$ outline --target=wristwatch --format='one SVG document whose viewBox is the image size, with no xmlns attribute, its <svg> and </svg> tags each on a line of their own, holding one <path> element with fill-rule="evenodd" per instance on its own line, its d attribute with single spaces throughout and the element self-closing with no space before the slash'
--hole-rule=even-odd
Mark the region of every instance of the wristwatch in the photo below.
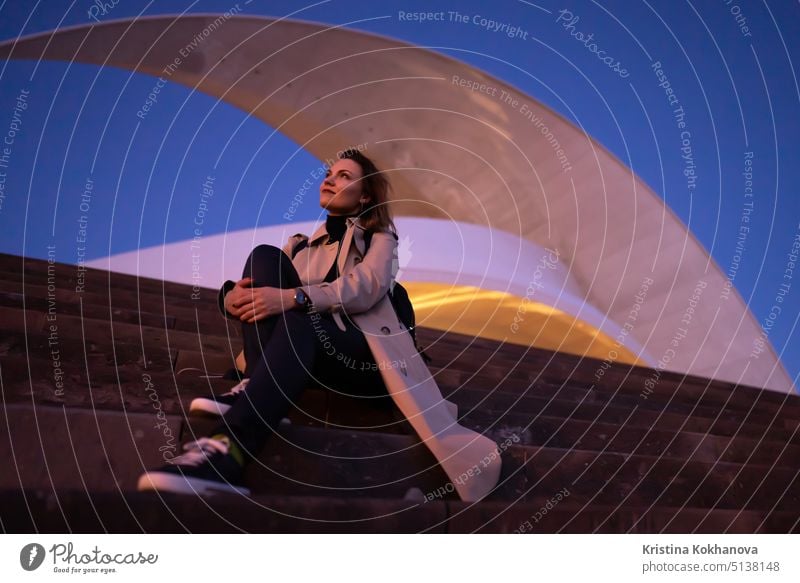
<svg viewBox="0 0 800 583">
<path fill-rule="evenodd" d="M 295 302 L 298 307 L 303 307 L 308 308 L 310 303 L 310 299 L 309 298 L 302 288 L 296 288 L 294 299 Z"/>
</svg>

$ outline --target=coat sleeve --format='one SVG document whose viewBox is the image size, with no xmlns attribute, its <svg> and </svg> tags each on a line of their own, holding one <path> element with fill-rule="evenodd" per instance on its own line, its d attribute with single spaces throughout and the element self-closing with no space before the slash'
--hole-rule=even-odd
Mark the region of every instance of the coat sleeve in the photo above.
<svg viewBox="0 0 800 583">
<path fill-rule="evenodd" d="M 368 250 L 362 261 L 332 282 L 324 282 L 319 284 L 303 286 L 315 310 L 319 312 L 330 312 L 344 311 L 351 314 L 355 314 L 367 311 L 385 296 L 388 292 L 397 270 L 397 236 L 390 232 L 376 232 L 373 236 Z"/>
</svg>

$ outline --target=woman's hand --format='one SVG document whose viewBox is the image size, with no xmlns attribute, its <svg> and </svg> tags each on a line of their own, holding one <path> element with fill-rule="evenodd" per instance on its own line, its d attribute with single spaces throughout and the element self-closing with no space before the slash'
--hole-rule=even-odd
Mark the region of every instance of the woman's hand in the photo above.
<svg viewBox="0 0 800 583">
<path fill-rule="evenodd" d="M 227 311 L 234 316 L 247 323 L 253 323 L 270 316 L 278 314 L 295 307 L 294 296 L 294 290 L 271 287 L 251 287 L 252 278 L 245 278 L 238 281 L 235 286 L 225 297 L 224 304 Z"/>
</svg>

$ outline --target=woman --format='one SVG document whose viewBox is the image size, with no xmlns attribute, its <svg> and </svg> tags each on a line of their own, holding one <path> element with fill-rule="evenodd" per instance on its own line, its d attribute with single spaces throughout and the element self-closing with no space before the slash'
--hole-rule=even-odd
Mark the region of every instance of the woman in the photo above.
<svg viewBox="0 0 800 583">
<path fill-rule="evenodd" d="M 293 235 L 282 249 L 265 245 L 252 250 L 240 282 L 225 282 L 219 299 L 228 316 L 242 320 L 247 379 L 229 394 L 193 401 L 192 408 L 223 415 L 211 435 L 185 445 L 186 452 L 159 469 L 141 475 L 138 489 L 191 493 L 232 492 L 250 494 L 242 484 L 243 467 L 259 450 L 312 379 L 336 389 L 372 398 L 389 395 L 448 474 L 450 487 L 465 501 L 479 500 L 491 491 L 499 477 L 501 461 L 495 442 L 457 424 L 454 405 L 445 401 L 413 343 L 410 334 L 396 314 L 388 294 L 397 271 L 397 236 L 388 205 L 389 182 L 367 157 L 354 150 L 342 152 L 320 186 L 320 206 L 328 211 L 325 223 L 310 237 Z"/>
</svg>

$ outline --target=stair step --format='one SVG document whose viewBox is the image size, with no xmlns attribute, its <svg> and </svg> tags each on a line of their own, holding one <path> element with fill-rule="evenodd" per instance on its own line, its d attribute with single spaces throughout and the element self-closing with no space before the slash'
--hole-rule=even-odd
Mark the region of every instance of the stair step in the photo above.
<svg viewBox="0 0 800 583">
<path fill-rule="evenodd" d="M 64 289 L 74 289 L 78 283 L 78 266 L 57 262 L 51 264 L 46 260 L 4 254 L 0 254 L 0 273 L 3 280 L 31 282 L 36 285 L 47 284 L 47 278 L 51 276 L 52 283 Z M 86 268 L 82 275 L 85 290 L 95 292 L 102 289 L 115 288 L 133 290 L 142 293 L 165 295 L 174 299 L 189 298 L 193 286 L 168 282 L 156 279 L 91 268 Z"/>
<path fill-rule="evenodd" d="M 800 533 L 796 513 L 711 510 L 681 507 L 623 508 L 598 506 L 589 508 L 570 506 L 567 499 L 543 515 L 536 516 L 543 509 L 541 504 L 486 502 L 474 505 L 455 501 L 436 501 L 423 504 L 401 500 L 263 495 L 247 498 L 228 496 L 203 497 L 131 492 L 86 492 L 79 489 L 54 494 L 46 489 L 0 490 L 0 519 L 7 533 L 166 533 L 446 533 L 512 533 L 519 531 L 538 533 L 773 533 Z"/>
<path fill-rule="evenodd" d="M 713 414 L 721 408 L 746 414 L 756 412 L 764 416 L 785 415 L 800 419 L 800 399 L 788 393 L 780 404 L 764 397 L 771 391 L 761 391 L 754 395 L 742 392 L 738 389 L 728 393 L 724 399 L 712 393 L 683 393 L 679 387 L 653 394 L 644 399 L 641 394 L 641 385 L 634 379 L 625 384 L 610 389 L 599 385 L 592 387 L 568 378 L 557 383 L 537 379 L 534 374 L 522 379 L 520 375 L 503 377 L 487 375 L 482 369 L 468 372 L 459 369 L 459 365 L 455 363 L 444 369 L 428 366 L 439 385 L 457 388 L 473 388 L 477 385 L 484 387 L 490 386 L 493 390 L 517 394 L 532 393 L 542 397 L 553 397 L 573 401 L 589 400 L 595 402 L 635 403 L 643 407 L 690 412 L 696 411 Z"/>
<path fill-rule="evenodd" d="M 424 494 L 447 484 L 447 476 L 425 446 L 412 436 L 302 427 L 282 425 L 278 434 L 269 439 L 264 449 L 247 468 L 245 479 L 252 492 L 291 495 L 384 498 L 402 498 L 410 488 L 417 488 Z"/>
<path fill-rule="evenodd" d="M 53 361 L 40 357 L 26 357 L 16 353 L 4 355 L 0 368 L 3 372 L 5 397 L 8 402 L 30 401 L 31 390 L 39 403 L 64 403 L 74 406 L 101 406 L 105 408 L 126 407 L 138 411 L 149 407 L 143 379 L 146 374 L 161 396 L 165 412 L 172 414 L 182 414 L 192 397 L 228 390 L 236 382 L 202 378 L 190 374 L 176 375 L 170 371 L 163 371 L 150 360 L 147 369 L 140 362 L 130 362 L 136 353 L 130 352 L 127 364 L 108 362 L 114 355 L 95 352 L 85 356 L 76 354 L 74 359 L 61 356 L 65 388 L 64 399 L 54 399 L 55 389 L 52 373 Z M 600 423 L 609 423 L 628 428 L 652 428 L 668 431 L 683 431 L 721 436 L 733 436 L 796 445 L 800 443 L 800 433 L 788 427 L 796 426 L 796 420 L 776 418 L 772 426 L 763 426 L 725 414 L 716 420 L 640 409 L 629 409 L 593 404 L 577 404 L 523 397 L 502 393 L 481 394 L 477 391 L 461 390 L 452 394 L 445 393 L 446 397 L 458 404 L 461 416 L 483 413 L 475 419 L 483 425 L 513 413 L 511 424 L 526 427 L 541 417 Z M 62 342 L 63 350 L 79 351 L 77 346 Z M 168 357 L 151 351 L 146 356 L 158 359 Z M 124 405 L 119 400 L 120 392 L 125 399 Z M 89 381 L 93 390 L 89 394 Z"/>
<path fill-rule="evenodd" d="M 171 370 L 178 350 L 168 350 L 166 346 L 142 346 L 140 342 L 132 343 L 120 340 L 111 345 L 100 344 L 89 338 L 84 342 L 71 339 L 63 339 L 59 331 L 56 337 L 58 344 L 51 344 L 49 335 L 44 332 L 36 332 L 4 331 L 0 346 L 0 356 L 11 358 L 50 360 L 54 349 L 58 352 L 58 358 L 66 364 L 77 364 L 83 368 L 87 363 L 91 371 L 95 367 L 127 365 L 137 365 L 151 369 Z M 32 369 L 32 373 L 41 372 Z"/>
<path fill-rule="evenodd" d="M 584 505 L 659 506 L 760 510 L 795 511 L 800 500 L 800 482 L 796 470 L 751 464 L 738 464 L 726 462 L 711 463 L 692 459 L 606 453 L 516 446 L 508 449 L 510 479 L 498 487 L 503 499 L 525 499 L 533 493 L 549 497 L 565 486 L 575 494 L 574 502 Z"/>
<path fill-rule="evenodd" d="M 313 498 L 294 496 L 256 496 L 251 498 L 229 495 L 205 497 L 147 492 L 87 492 L 79 489 L 57 493 L 43 489 L 0 491 L 0 520 L 6 533 L 143 533 L 357 533 L 392 533 L 445 532 L 447 509 L 444 503 L 422 505 L 405 500 Z"/>
<path fill-rule="evenodd" d="M 150 410 L 150 394 L 158 394 L 165 414 L 184 415 L 191 399 L 214 392 L 221 393 L 230 389 L 236 382 L 198 377 L 197 373 L 177 375 L 168 370 L 162 370 L 150 360 L 147 369 L 139 362 L 132 362 L 138 350 L 126 345 L 117 352 L 124 362 L 113 364 L 114 353 L 92 352 L 84 356 L 80 347 L 73 343 L 63 343 L 62 367 L 65 388 L 63 397 L 57 399 L 52 374 L 52 361 L 41 357 L 26 357 L 22 354 L 24 337 L 16 335 L 16 343 L 7 344 L 1 367 L 6 402 L 30 402 L 32 391 L 37 403 L 136 411 L 140 412 Z M 789 459 L 800 443 L 800 434 L 785 427 L 765 427 L 722 416 L 717 420 L 643 410 L 633 410 L 595 404 L 582 405 L 527 397 L 518 398 L 510 393 L 483 394 L 478 391 L 460 390 L 447 398 L 457 403 L 465 425 L 494 435 L 515 427 L 520 428 L 524 440 L 526 429 L 538 433 L 537 444 L 551 436 L 559 425 L 573 421 L 584 427 L 588 424 L 611 425 L 617 427 L 612 433 L 608 427 L 597 431 L 598 435 L 612 436 L 622 429 L 626 430 L 614 440 L 617 445 L 627 443 L 627 449 L 640 444 L 632 436 L 651 429 L 674 435 L 676 431 L 710 435 L 701 451 L 705 451 L 710 443 L 724 444 L 713 437 L 734 437 L 762 441 L 757 459 L 768 453 L 772 443 L 784 459 Z M 330 408 L 325 404 L 309 408 L 310 415 L 336 426 L 363 428 L 374 428 L 388 422 L 367 408 L 359 408 L 357 401 Z M 168 357 L 149 350 L 147 358 L 164 359 Z M 777 418 L 774 423 L 792 425 L 796 421 Z M 733 448 L 741 452 L 738 459 L 747 452 L 746 445 Z M 40 336 L 40 349 L 47 350 L 46 339 Z M 686 443 L 700 444 L 696 437 Z M 579 437 L 581 430 L 570 434 Z M 603 437 L 595 441 L 600 447 Z M 569 439 L 562 433 L 560 439 Z"/>
<path fill-rule="evenodd" d="M 240 342 L 234 337 L 229 339 L 222 337 L 178 330 L 141 326 L 134 324 L 61 314 L 57 314 L 55 321 L 46 321 L 45 313 L 32 310 L 23 310 L 0 306 L 0 320 L 14 324 L 3 327 L 15 331 L 21 331 L 36 334 L 46 334 L 51 332 L 50 325 L 56 325 L 58 338 L 60 341 L 78 340 L 103 346 L 111 346 L 116 342 L 142 345 L 146 348 L 154 348 L 167 347 L 177 349 L 185 349 L 211 351 L 222 354 L 231 349 L 231 342 L 236 343 L 236 353 L 240 350 Z M 27 326 L 22 326 L 23 316 L 27 322 Z"/>
<path fill-rule="evenodd" d="M 800 444 L 751 438 L 740 436 L 721 436 L 705 433 L 695 433 L 675 428 L 666 430 L 654 428 L 650 425 L 638 426 L 596 422 L 577 419 L 522 414 L 514 411 L 497 412 L 474 409 L 460 412 L 459 423 L 499 442 L 512 435 L 516 435 L 521 445 L 544 446 L 565 449 L 658 455 L 663 453 L 670 457 L 693 457 L 696 461 L 746 463 L 793 468 L 800 457 Z M 294 425 L 362 430 L 384 433 L 414 434 L 413 428 L 403 419 L 399 409 L 392 405 L 388 410 L 372 406 L 362 399 L 354 399 L 316 388 L 309 388 L 302 394 L 297 406 L 287 415 Z M 193 438 L 205 435 L 215 427 L 216 419 L 189 418 L 192 429 L 184 429 Z M 226 392 L 236 381 L 229 381 L 225 389 L 219 388 L 218 393 Z"/>
<path fill-rule="evenodd" d="M 518 501 L 551 496 L 566 486 L 571 492 L 571 500 L 575 503 L 635 506 L 661 505 L 709 508 L 789 511 L 800 503 L 800 483 L 796 469 L 724 462 L 713 463 L 692 459 L 513 445 L 507 440 L 504 447 L 501 481 L 489 499 Z M 453 498 L 453 488 L 429 451 L 415 436 L 384 434 L 282 425 L 277 436 L 273 436 L 254 462 L 248 466 L 246 481 L 255 493 L 279 493 L 287 495 L 317 495 L 398 498 L 414 486 L 429 498 L 437 491 Z"/>
<path fill-rule="evenodd" d="M 636 453 L 644 455 L 666 455 L 670 457 L 685 457 L 692 456 L 699 461 L 723 461 L 795 468 L 800 455 L 800 444 L 766 439 L 763 435 L 756 439 L 740 435 L 722 436 L 677 428 L 661 429 L 649 425 L 639 426 L 545 416 L 532 417 L 514 412 L 498 412 L 475 410 L 460 413 L 459 423 L 499 441 L 514 433 L 520 437 L 520 444 L 525 445 L 622 453 Z"/>
<path fill-rule="evenodd" d="M 181 349 L 177 350 L 174 365 L 174 369 L 177 375 L 189 376 L 204 375 L 213 375 L 211 376 L 223 375 L 236 366 L 235 359 L 240 349 L 242 348 L 233 342 L 230 351 L 226 354 L 220 354 L 212 352 L 205 353 L 194 350 Z"/>
<path fill-rule="evenodd" d="M 640 427 L 651 427 L 655 419 L 665 428 L 681 427 L 686 422 L 696 427 L 688 430 L 706 432 L 711 429 L 722 431 L 724 435 L 744 434 L 753 437 L 767 437 L 783 442 L 791 439 L 800 422 L 800 417 L 789 417 L 789 412 L 778 415 L 758 411 L 716 410 L 709 407 L 695 407 L 683 403 L 667 404 L 635 398 L 628 395 L 609 396 L 596 392 L 561 390 L 548 384 L 527 388 L 505 385 L 487 387 L 484 379 L 478 378 L 466 385 L 454 385 L 444 381 L 447 375 L 436 375 L 436 379 L 445 397 L 459 404 L 462 415 L 472 410 L 511 411 L 533 419 L 540 415 L 569 419 L 574 418 L 622 423 Z M 231 362 L 223 359 L 211 359 L 196 351 L 180 350 L 175 368 L 205 368 L 219 372 Z M 800 444 L 800 433 L 795 442 Z"/>
<path fill-rule="evenodd" d="M 595 374 L 602 361 L 590 358 L 559 354 L 557 358 L 549 351 L 451 333 L 419 328 L 418 335 L 422 343 L 431 345 L 428 351 L 439 362 L 447 353 L 461 357 L 453 361 L 447 359 L 443 361 L 454 370 L 463 365 L 472 366 L 461 372 L 480 370 L 483 377 L 492 378 L 498 373 L 502 375 L 515 367 L 525 367 L 520 373 L 558 383 L 569 377 L 572 383 L 584 383 L 586 387 L 594 385 L 614 391 L 640 393 L 643 381 L 653 373 L 650 369 L 617 364 L 607 368 L 599 384 Z M 192 287 L 132 276 L 88 269 L 85 278 L 97 278 L 101 292 L 114 285 L 129 298 L 131 303 L 126 307 L 147 310 L 147 305 L 157 307 L 151 312 L 158 316 L 167 305 L 169 311 L 178 308 L 180 302 L 192 312 L 202 315 L 210 311 L 216 316 L 216 290 L 201 289 L 204 296 L 201 300 L 191 300 Z M 770 403 L 782 407 L 800 408 L 800 396 L 764 391 L 750 387 L 737 387 L 728 383 L 672 373 L 663 372 L 661 385 L 678 383 L 678 393 L 692 392 L 694 401 L 701 397 L 710 404 L 726 404 L 727 408 L 746 407 L 758 397 L 762 410 Z M 48 265 L 46 261 L 28 259 L 7 255 L 0 255 L 0 267 L 7 282 L 21 281 L 23 270 L 26 276 L 26 287 L 31 284 L 39 285 L 39 292 L 46 283 Z M 54 264 L 56 285 L 65 292 L 74 291 L 75 265 Z M 481 365 L 485 355 L 492 355 L 492 361 L 487 367 L 475 369 L 475 364 Z M 194 318 L 183 319 L 185 329 L 195 331 Z"/>
<path fill-rule="evenodd" d="M 208 379 L 190 378 L 178 380 L 169 368 L 146 368 L 137 363 L 115 365 L 92 359 L 87 360 L 88 366 L 77 361 L 60 361 L 63 387 L 59 388 L 54 377 L 53 360 L 31 357 L 7 356 L 0 361 L 0 374 L 3 380 L 3 396 L 5 403 L 35 403 L 39 405 L 62 405 L 115 411 L 146 412 L 152 410 L 152 400 L 156 395 L 165 414 L 183 414 L 187 399 L 184 395 L 206 394 L 212 390 Z M 104 360 L 106 355 L 95 355 Z"/>
<path fill-rule="evenodd" d="M 377 403 L 373 400 L 368 401 L 333 393 L 322 389 L 310 388 L 303 392 L 295 407 L 291 408 L 286 418 L 295 426 L 376 432 L 381 433 L 408 435 L 413 434 L 413 428 L 404 418 L 393 402 Z M 201 414 L 188 415 L 181 429 L 181 440 L 188 441 L 210 435 L 217 425 L 219 417 Z"/>
<path fill-rule="evenodd" d="M 531 378 L 560 385 L 564 380 L 587 387 L 594 386 L 613 392 L 618 389 L 639 395 L 646 380 L 652 377 L 653 369 L 617 363 L 606 369 L 604 374 L 598 379 L 596 374 L 603 364 L 602 360 L 491 340 L 450 332 L 445 333 L 421 327 L 417 329 L 418 342 L 435 361 L 431 364 L 440 367 L 447 367 L 453 359 L 461 360 L 465 357 L 474 364 L 497 359 L 497 362 L 510 369 L 520 361 L 535 374 Z M 707 398 L 716 397 L 718 404 L 727 402 L 732 392 L 746 400 L 774 403 L 780 405 L 790 404 L 797 407 L 800 403 L 800 395 L 783 393 L 668 371 L 662 371 L 655 395 L 663 391 L 669 394 L 676 392 L 691 395 L 695 398 L 703 394 Z"/>
<path fill-rule="evenodd" d="M 777 412 L 766 412 L 756 408 L 745 410 L 727 408 L 698 406 L 689 402 L 660 402 L 621 394 L 611 395 L 598 392 L 552 391 L 550 387 L 534 385 L 527 389 L 518 390 L 498 389 L 493 386 L 489 391 L 484 383 L 482 391 L 493 396 L 501 394 L 506 396 L 497 398 L 513 399 L 524 397 L 527 404 L 540 408 L 547 405 L 560 403 L 603 406 L 620 410 L 643 410 L 676 414 L 687 417 L 713 419 L 720 417 L 729 420 L 738 420 L 747 419 L 748 424 L 766 426 L 775 422 L 777 416 L 785 420 L 794 421 L 786 427 L 792 429 L 800 423 L 800 415 L 794 415 L 791 410 Z M 472 383 L 465 387 L 440 381 L 440 386 L 445 393 L 456 395 L 464 388 L 479 388 L 481 383 Z"/>
<path fill-rule="evenodd" d="M 716 419 L 701 417 L 688 417 L 683 414 L 655 411 L 636 407 L 630 408 L 617 407 L 591 403 L 577 403 L 524 396 L 519 397 L 505 393 L 483 393 L 473 390 L 449 392 L 445 389 L 443 393 L 447 399 L 457 404 L 461 415 L 467 415 L 473 411 L 484 411 L 498 417 L 510 411 L 522 416 L 528 415 L 532 420 L 539 416 L 554 417 L 561 419 L 575 419 L 637 427 L 656 427 L 660 429 L 675 429 L 720 435 L 744 435 L 752 437 L 767 437 L 771 440 L 796 443 L 800 443 L 800 435 L 796 430 L 797 422 L 790 419 L 774 418 L 771 424 L 759 425 L 749 420 L 738 419 L 734 413 L 725 412 Z"/>
<path fill-rule="evenodd" d="M 652 374 L 653 370 L 616 363 L 606 370 L 599 384 L 595 375 L 601 360 L 566 354 L 558 354 L 551 351 L 485 339 L 420 327 L 417 332 L 418 337 L 438 362 L 444 354 L 465 355 L 468 363 L 480 363 L 485 355 L 493 355 L 499 365 L 509 368 L 521 359 L 526 367 L 532 369 L 544 380 L 559 383 L 566 378 L 589 386 L 593 384 L 612 390 L 624 386 L 634 387 L 637 394 L 641 391 L 641 383 Z M 162 313 L 164 304 L 176 308 L 180 302 L 192 311 L 199 306 L 216 308 L 216 289 L 201 289 L 202 299 L 192 300 L 193 286 L 170 283 L 157 280 L 87 268 L 84 278 L 97 282 L 97 289 L 87 293 L 102 293 L 110 288 L 129 293 L 133 303 L 125 307 L 141 307 L 148 311 L 145 304 L 157 306 L 153 313 Z M 680 385 L 680 392 L 692 392 L 698 395 L 717 395 L 721 403 L 726 402 L 732 390 L 754 399 L 762 393 L 761 401 L 784 405 L 787 395 L 751 387 L 737 386 L 730 383 L 663 371 L 661 377 L 661 385 Z M 48 262 L 0 253 L 0 280 L 7 282 L 21 282 L 24 274 L 26 285 L 46 286 L 47 282 Z M 77 267 L 56 262 L 52 267 L 57 288 L 65 291 L 74 290 Z M 800 395 L 788 395 L 793 407 L 800 404 Z"/>
<path fill-rule="evenodd" d="M 504 533 L 535 534 L 558 533 L 567 534 L 594 533 L 687 534 L 718 533 L 735 534 L 800 532 L 797 512 L 778 512 L 654 506 L 650 507 L 586 505 L 573 504 L 568 496 L 559 500 L 554 497 L 542 504 L 516 503 L 512 505 L 502 502 L 483 502 L 477 505 L 454 501 L 447 502 L 450 512 L 447 528 L 450 533 Z"/>
<path fill-rule="evenodd" d="M 82 292 L 76 291 L 77 267 L 0 254 L 0 371 L 5 407 L 0 453 L 15 462 L 15 471 L 0 477 L 0 524 L 8 531 L 211 532 L 400 532 L 787 532 L 798 531 L 800 435 L 800 397 L 662 371 L 655 391 L 643 399 L 642 388 L 655 371 L 616 363 L 608 368 L 602 361 L 423 328 L 416 330 L 421 344 L 434 359 L 431 370 L 446 397 L 459 405 L 460 423 L 504 444 L 501 484 L 478 505 L 460 503 L 440 466 L 390 400 L 384 410 L 310 385 L 279 430 L 245 472 L 255 497 L 218 496 L 210 499 L 131 492 L 142 469 L 160 465 L 167 438 L 157 423 L 162 417 L 175 441 L 207 434 L 217 420 L 185 418 L 191 398 L 228 389 L 236 383 L 215 378 L 230 369 L 241 345 L 239 322 L 222 318 L 216 308 L 216 290 L 201 290 L 200 299 L 192 299 L 193 287 L 88 269 Z M 59 359 L 65 376 L 63 396 L 55 394 L 47 283 L 54 283 Z M 552 497 L 566 487 L 570 495 L 553 505 Z M 18 443 L 37 443 L 37 448 L 19 448 Z"/>
<path fill-rule="evenodd" d="M 157 328 L 174 328 L 175 317 L 130 309 L 110 308 L 107 302 L 94 302 L 88 299 L 82 303 L 75 292 L 56 290 L 53 295 L 53 299 L 48 299 L 45 286 L 31 286 L 35 289 L 29 289 L 26 285 L 26 293 L 14 291 L 0 291 L 0 306 L 17 309 L 26 309 L 31 311 L 47 313 L 49 308 L 56 310 L 56 315 L 83 316 L 87 318 L 102 320 L 110 320 Z M 3 287 L 8 287 L 7 283 L 3 282 Z"/>
<path fill-rule="evenodd" d="M 224 318 L 219 312 L 216 303 L 216 297 L 193 301 L 189 306 L 160 295 L 137 293 L 135 289 L 101 289 L 96 292 L 77 292 L 72 288 L 66 289 L 57 286 L 51 294 L 45 285 L 35 285 L 29 282 L 0 280 L 0 305 L 20 309 L 25 305 L 26 309 L 45 312 L 52 307 L 58 314 L 81 315 L 81 309 L 86 317 L 103 320 L 111 320 L 148 326 L 156 328 L 165 328 L 196 332 L 200 330 L 204 334 L 226 337 L 232 334 L 238 336 L 241 327 L 237 321 Z"/>
<path fill-rule="evenodd" d="M 457 404 L 462 416 L 473 410 L 493 411 L 495 415 L 510 411 L 523 415 L 527 414 L 534 418 L 540 415 L 565 419 L 575 419 L 639 427 L 656 427 L 660 429 L 679 429 L 688 431 L 721 435 L 740 435 L 784 442 L 800 443 L 800 435 L 797 431 L 798 420 L 781 417 L 771 418 L 768 422 L 762 418 L 751 419 L 728 411 L 720 412 L 717 418 L 698 417 L 637 407 L 618 407 L 610 405 L 552 400 L 496 392 L 484 393 L 468 390 L 448 391 L 446 387 L 442 387 L 445 398 Z"/>
<path fill-rule="evenodd" d="M 82 489 L 93 492 L 125 490 L 133 489 L 143 469 L 161 465 L 180 450 L 180 419 L 174 416 L 163 415 L 153 406 L 145 413 L 118 412 L 71 408 L 5 404 L 0 412 L 0 458 L 8 461 L 6 471 L 0 473 L 0 489 L 31 488 L 45 488 L 51 491 Z"/>
</svg>

